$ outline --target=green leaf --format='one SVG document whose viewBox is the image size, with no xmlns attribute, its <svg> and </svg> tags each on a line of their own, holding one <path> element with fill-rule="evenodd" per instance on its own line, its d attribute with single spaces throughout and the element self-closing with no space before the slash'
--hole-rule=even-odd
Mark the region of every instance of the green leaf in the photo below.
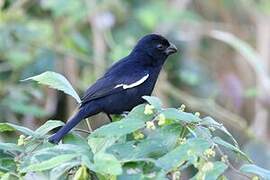
<svg viewBox="0 0 270 180">
<path fill-rule="evenodd" d="M 92 156 L 90 160 L 89 156 L 82 156 L 81 159 L 81 164 L 85 165 L 87 168 L 93 171 L 94 171 L 93 167 L 94 167 Z"/>
<path fill-rule="evenodd" d="M 79 161 L 75 161 L 73 162 L 69 162 L 63 163 L 60 165 L 54 168 L 50 171 L 50 179 L 55 179 L 53 180 L 61 179 L 59 178 L 64 176 L 63 175 L 69 171 L 71 169 L 75 167 L 80 165 L 82 163 Z"/>
<path fill-rule="evenodd" d="M 192 139 L 188 139 L 186 143 L 178 146 L 174 149 L 165 155 L 161 157 L 156 161 L 156 165 L 161 168 L 165 170 L 167 172 L 188 160 L 191 160 L 201 155 L 202 155 L 203 152 L 211 146 L 211 144 L 207 141 L 203 139 L 198 138 L 194 138 Z"/>
<path fill-rule="evenodd" d="M 266 180 L 270 179 L 270 170 L 265 169 L 253 164 L 247 164 L 243 165 L 240 169 L 241 172 L 255 174 L 261 177 L 261 178 Z"/>
<path fill-rule="evenodd" d="M 143 174 L 138 172 L 138 173 L 131 174 L 127 174 L 125 171 L 124 173 L 118 176 L 117 175 L 117 180 L 142 180 L 144 176 L 143 175 Z M 102 180 L 107 180 L 105 176 L 103 179 L 99 179 Z M 145 179 L 147 179 L 146 177 Z"/>
<path fill-rule="evenodd" d="M 14 174 L 10 172 L 9 173 L 5 173 L 2 177 L 1 175 L 1 180 L 20 180 L 22 179 L 18 177 L 20 176 L 17 176 Z"/>
<path fill-rule="evenodd" d="M 86 139 L 76 134 L 72 133 L 73 134 L 67 134 L 63 139 L 63 143 L 65 144 L 69 144 L 76 145 L 75 147 L 77 147 L 81 150 L 79 151 L 77 151 L 77 148 L 76 149 L 77 152 L 81 157 L 82 164 L 84 164 L 90 169 L 92 169 L 93 154 L 93 150 L 90 147 Z M 111 139 L 110 139 L 111 141 L 113 140 Z"/>
<path fill-rule="evenodd" d="M 143 161 L 141 160 L 148 161 L 153 161 L 149 158 L 155 158 L 159 157 L 167 152 L 167 150 L 160 142 L 152 140 L 144 140 L 138 144 L 134 141 L 130 141 L 130 142 L 116 144 L 109 148 L 108 148 L 107 152 L 109 152 L 115 155 L 115 157 L 116 157 L 123 162 L 130 162 Z"/>
<path fill-rule="evenodd" d="M 145 108 L 145 104 L 140 104 L 142 105 L 139 105 L 132 109 L 132 111 L 128 114 L 127 118 L 138 120 L 144 121 L 145 122 L 153 119 L 154 118 L 154 114 L 152 115 L 145 115 L 144 112 Z"/>
<path fill-rule="evenodd" d="M 15 163 L 15 158 L 11 155 L 9 154 L 11 153 L 6 153 L 3 151 L 1 151 L 0 154 L 0 172 L 15 172 L 17 168 L 16 161 Z M 1 177 L 1 173 L 0 175 Z"/>
<path fill-rule="evenodd" d="M 68 134 L 64 137 L 62 141 L 63 141 L 63 144 L 70 144 L 75 145 L 81 148 L 81 149 L 90 150 L 90 146 L 88 144 L 87 139 L 84 138 L 78 135 L 79 134 L 71 133 L 73 134 Z"/>
<path fill-rule="evenodd" d="M 9 128 L 10 129 L 14 129 L 21 132 L 22 133 L 26 135 L 33 136 L 34 136 L 34 131 L 31 130 L 25 127 L 9 123 L 1 123 L 1 124 L 0 128 L 1 126 L 5 128 L 5 129 Z"/>
<path fill-rule="evenodd" d="M 52 120 L 48 120 L 47 122 L 38 128 L 35 132 L 35 134 L 39 136 L 43 136 L 49 132 L 50 131 L 56 128 L 64 125 L 65 124 L 61 121 Z"/>
<path fill-rule="evenodd" d="M 206 172 L 205 180 L 214 180 L 218 179 L 219 176 L 227 169 L 227 165 L 222 162 L 218 162 L 220 161 L 217 162 L 213 162 L 214 166 L 213 164 L 213 169 L 210 169 L 212 170 Z"/>
<path fill-rule="evenodd" d="M 144 112 L 144 105 L 140 105 L 136 107 L 128 114 L 129 115 L 120 121 L 117 121 L 103 126 L 95 130 L 89 137 L 89 139 L 93 138 L 102 137 L 100 138 L 109 137 L 118 137 L 118 138 L 124 135 L 126 135 L 135 131 L 145 126 L 145 122 L 150 120 L 155 116 L 151 115 L 146 115 L 142 112 Z"/>
<path fill-rule="evenodd" d="M 202 120 L 193 114 L 192 113 L 188 113 L 184 112 L 178 110 L 174 108 L 167 108 L 162 111 L 162 114 L 164 114 L 166 118 L 167 119 L 168 119 L 176 121 L 182 121 L 188 123 L 194 122 L 198 122 Z"/>
<path fill-rule="evenodd" d="M 23 148 L 15 144 L 11 143 L 4 143 L 0 142 L 0 149 L 3 150 L 10 151 L 14 151 L 23 152 Z"/>
<path fill-rule="evenodd" d="M 146 159 L 144 160 L 148 162 L 149 158 L 157 158 L 163 155 L 172 150 L 175 146 L 181 130 L 181 128 L 179 124 L 170 124 L 172 125 L 165 126 L 161 128 L 156 129 L 155 131 L 149 132 L 148 136 L 146 138 L 139 141 L 118 142 L 109 147 L 106 152 L 112 153 L 116 158 L 122 161 L 131 161 L 135 162 L 139 160 Z"/>
<path fill-rule="evenodd" d="M 236 147 L 229 143 L 223 140 L 219 137 L 214 137 L 212 140 L 216 143 L 225 147 L 240 155 L 243 159 L 249 162 L 253 162 L 252 161 L 246 154 Z"/>
<path fill-rule="evenodd" d="M 23 169 L 22 168 L 22 172 L 37 171 L 42 171 L 46 170 L 51 169 L 60 165 L 67 161 L 68 161 L 78 156 L 77 154 L 63 154 L 41 162 L 40 163 L 32 164 L 29 166 Z"/>
<path fill-rule="evenodd" d="M 197 126 L 193 131 L 192 129 L 192 134 L 193 132 L 196 136 L 197 137 L 205 139 L 211 139 L 212 137 L 212 135 L 209 129 L 201 126 Z"/>
<path fill-rule="evenodd" d="M 36 76 L 30 77 L 22 81 L 31 80 L 32 80 L 36 81 L 41 84 L 47 85 L 52 88 L 62 91 L 71 96 L 75 98 L 78 103 L 82 102 L 81 101 L 80 98 L 67 79 L 62 75 L 61 74 L 49 71 L 48 71 Z"/>
<path fill-rule="evenodd" d="M 117 160 L 113 155 L 105 153 L 97 153 L 94 157 L 94 167 L 95 171 L 100 173 L 103 174 L 118 175 L 122 174 L 122 170 L 120 161 Z"/>
<path fill-rule="evenodd" d="M 137 119 L 129 118 L 128 117 L 124 119 L 123 120 L 114 122 L 103 126 L 94 131 L 91 136 L 107 137 L 112 136 L 119 137 L 133 132 L 145 126 L 145 122 Z"/>
<path fill-rule="evenodd" d="M 13 131 L 15 131 L 15 128 L 11 127 L 11 126 L 5 123 L 0 123 L 0 132 Z"/>
<path fill-rule="evenodd" d="M 119 138 L 117 137 L 94 137 L 90 135 L 88 138 L 88 144 L 90 145 L 91 149 L 93 152 L 95 154 L 100 151 L 103 152 L 109 147 L 115 143 L 115 141 Z"/>
<path fill-rule="evenodd" d="M 160 110 L 162 107 L 162 103 L 159 98 L 152 96 L 143 96 L 142 98 L 146 100 L 149 104 L 153 106 L 158 110 Z"/>
<path fill-rule="evenodd" d="M 78 170 L 76 172 L 73 178 L 73 180 L 86 180 L 90 178 L 89 175 L 88 170 L 87 172 L 87 167 L 83 165 L 84 166 L 80 166 Z"/>
<path fill-rule="evenodd" d="M 78 148 L 78 146 L 70 144 L 60 144 L 56 146 L 50 145 L 52 146 L 48 147 L 44 148 L 37 151 L 33 154 L 31 154 L 31 157 L 37 157 L 40 161 L 44 161 L 45 160 L 49 158 L 47 157 L 53 157 L 65 154 L 77 154 L 78 156 L 82 155 L 86 153 L 86 149 L 82 147 Z M 88 155 L 90 154 L 85 154 Z M 44 156 L 45 158 L 42 157 Z"/>
<path fill-rule="evenodd" d="M 205 163 L 201 165 L 203 166 L 199 168 L 199 172 L 192 178 L 190 179 L 193 180 L 201 179 L 210 180 L 217 180 L 219 176 L 221 176 L 227 168 L 228 166 L 222 162 L 218 161 L 216 162 L 205 162 Z"/>
<path fill-rule="evenodd" d="M 201 125 L 205 125 L 209 127 L 213 127 L 218 129 L 227 135 L 233 142 L 236 147 L 239 148 L 239 146 L 237 142 L 230 132 L 224 127 L 224 125 L 219 123 L 212 118 L 210 117 L 206 117 L 202 119 Z"/>
</svg>

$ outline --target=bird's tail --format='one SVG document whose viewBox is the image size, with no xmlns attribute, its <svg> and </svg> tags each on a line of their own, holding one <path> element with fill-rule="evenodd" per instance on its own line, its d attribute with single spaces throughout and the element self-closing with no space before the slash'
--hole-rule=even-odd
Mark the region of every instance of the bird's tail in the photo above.
<svg viewBox="0 0 270 180">
<path fill-rule="evenodd" d="M 74 127 L 83 119 L 96 114 L 98 113 L 97 109 L 92 107 L 93 108 L 81 107 L 78 112 L 68 120 L 66 124 L 59 130 L 53 135 L 50 137 L 49 138 L 49 142 L 56 144 L 59 143 L 59 142 L 63 137 L 65 135 Z"/>
</svg>

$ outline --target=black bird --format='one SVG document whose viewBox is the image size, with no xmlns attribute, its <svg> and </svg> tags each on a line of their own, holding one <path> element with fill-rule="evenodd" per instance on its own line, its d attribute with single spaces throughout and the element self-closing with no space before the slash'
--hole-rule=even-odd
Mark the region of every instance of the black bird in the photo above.
<svg viewBox="0 0 270 180">
<path fill-rule="evenodd" d="M 168 56 L 177 52 L 177 48 L 165 38 L 160 35 L 154 34 L 149 34 L 140 39 L 130 54 L 116 63 L 110 68 L 108 69 L 106 73 L 91 86 L 86 91 L 77 113 L 69 119 L 65 125 L 57 132 L 49 138 L 49 142 L 54 143 L 58 143 L 62 138 L 66 134 L 83 119 L 101 112 L 106 113 L 111 121 L 110 114 L 120 114 L 126 111 L 130 111 L 134 107 L 145 102 L 142 96 L 147 95 L 151 95 L 161 69 Z"/>
</svg>

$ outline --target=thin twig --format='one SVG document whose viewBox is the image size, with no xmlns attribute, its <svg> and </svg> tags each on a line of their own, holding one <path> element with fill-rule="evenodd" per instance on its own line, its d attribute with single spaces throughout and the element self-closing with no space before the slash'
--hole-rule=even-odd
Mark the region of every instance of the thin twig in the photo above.
<svg viewBox="0 0 270 180">
<path fill-rule="evenodd" d="M 86 121 L 88 129 L 90 132 L 90 133 L 94 131 L 92 129 L 91 126 L 89 119 L 90 118 L 86 118 Z"/>
<path fill-rule="evenodd" d="M 76 131 L 77 131 L 89 134 L 91 134 L 91 132 L 83 129 L 80 129 L 76 128 L 76 129 L 73 130 Z"/>
</svg>

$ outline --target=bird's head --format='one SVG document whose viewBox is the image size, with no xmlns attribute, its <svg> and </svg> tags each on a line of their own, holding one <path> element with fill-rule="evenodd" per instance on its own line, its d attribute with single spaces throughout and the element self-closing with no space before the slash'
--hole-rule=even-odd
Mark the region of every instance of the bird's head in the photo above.
<svg viewBox="0 0 270 180">
<path fill-rule="evenodd" d="M 148 34 L 141 38 L 136 45 L 133 51 L 136 52 L 140 52 L 147 53 L 147 55 L 151 56 L 154 62 L 155 61 L 162 61 L 164 62 L 168 56 L 172 54 L 177 52 L 177 50 L 176 46 L 168 41 L 167 39 L 160 35 L 156 34 Z"/>
</svg>

